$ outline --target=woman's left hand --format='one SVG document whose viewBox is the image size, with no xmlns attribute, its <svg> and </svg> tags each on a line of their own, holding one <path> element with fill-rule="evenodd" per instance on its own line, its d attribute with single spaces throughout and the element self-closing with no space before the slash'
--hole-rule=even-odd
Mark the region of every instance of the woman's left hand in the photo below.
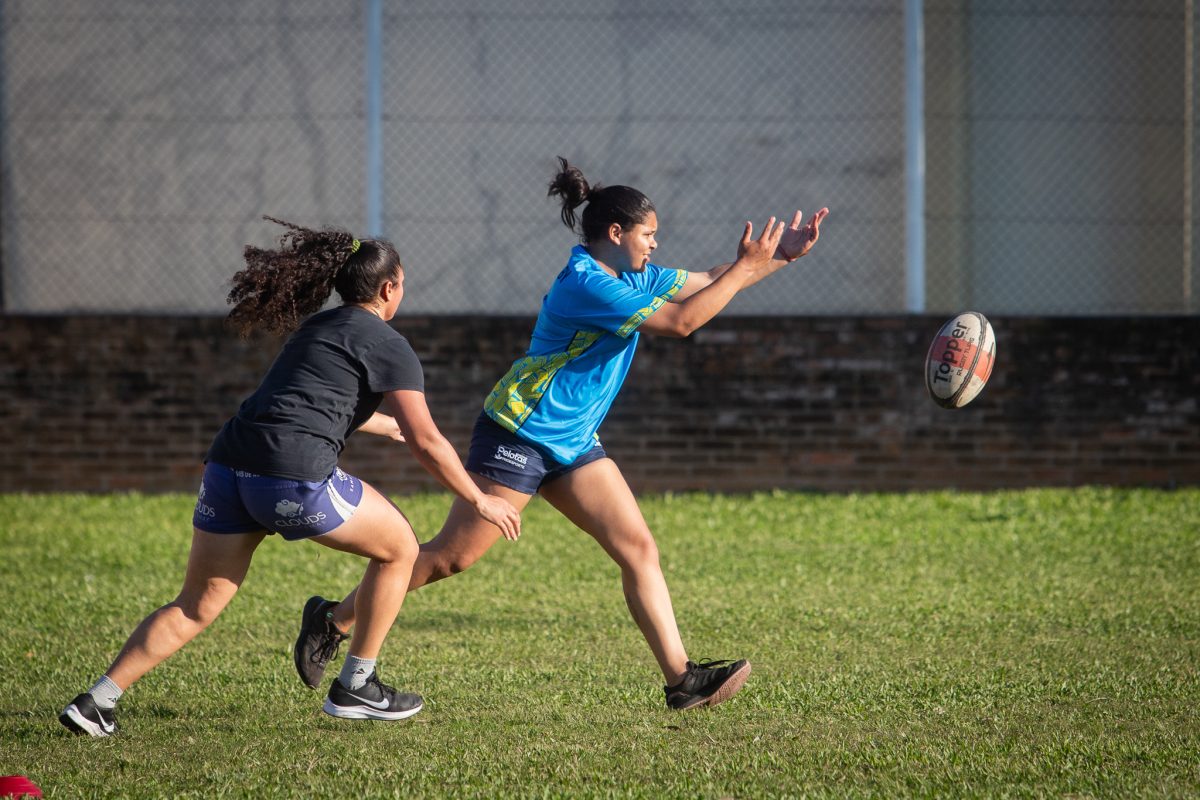
<svg viewBox="0 0 1200 800">
<path fill-rule="evenodd" d="M 802 225 L 802 212 L 797 210 L 791 223 L 784 232 L 777 251 L 778 256 L 789 262 L 797 259 L 807 254 L 819 237 L 819 226 L 828 214 L 828 208 L 821 208 L 806 224 Z"/>
<path fill-rule="evenodd" d="M 359 429 L 360 431 L 386 437 L 403 444 L 406 440 L 395 417 L 381 412 L 375 412 Z"/>
</svg>

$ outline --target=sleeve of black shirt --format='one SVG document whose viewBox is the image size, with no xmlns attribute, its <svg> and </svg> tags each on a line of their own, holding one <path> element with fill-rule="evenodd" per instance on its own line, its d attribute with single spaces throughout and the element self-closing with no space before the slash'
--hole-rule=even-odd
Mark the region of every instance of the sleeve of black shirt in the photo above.
<svg viewBox="0 0 1200 800">
<path fill-rule="evenodd" d="M 371 391 L 379 393 L 396 390 L 413 390 L 424 392 L 424 378 L 421 363 L 408 341 L 400 334 L 380 342 L 370 349 L 364 358 L 364 364 L 367 370 L 368 384 Z"/>
</svg>

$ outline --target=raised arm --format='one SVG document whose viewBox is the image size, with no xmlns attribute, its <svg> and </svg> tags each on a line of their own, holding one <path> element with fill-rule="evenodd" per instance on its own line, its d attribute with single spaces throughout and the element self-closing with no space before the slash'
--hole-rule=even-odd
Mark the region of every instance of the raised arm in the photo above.
<svg viewBox="0 0 1200 800">
<path fill-rule="evenodd" d="M 785 229 L 783 223 L 771 216 L 757 240 L 752 238 L 753 224 L 746 221 L 736 260 L 723 269 L 706 284 L 687 293 L 683 300 L 662 305 L 641 324 L 640 329 L 654 334 L 672 337 L 686 337 L 710 320 L 726 306 L 739 291 L 784 266 L 789 261 L 775 257 Z M 698 274 L 693 274 L 684 285 L 684 290 Z M 702 276 L 709 273 L 697 273 Z"/>
<path fill-rule="evenodd" d="M 779 244 L 773 256 L 775 270 L 807 254 L 818 239 L 820 224 L 828 214 L 828 208 L 823 208 L 806 223 L 802 225 L 802 212 L 797 209 L 790 225 L 784 231 Z M 712 284 L 732 266 L 731 262 L 718 265 L 706 271 L 690 273 L 684 286 L 669 301 L 678 304 Z M 761 272 L 741 288 L 752 285 L 771 272 Z"/>
<path fill-rule="evenodd" d="M 480 516 L 500 528 L 506 539 L 515 540 L 520 535 L 521 522 L 519 512 L 505 500 L 482 492 L 467 473 L 451 443 L 443 436 L 431 417 L 423 391 L 397 390 L 385 393 L 384 406 L 394 417 L 411 451 L 420 464 L 444 486 L 472 505 Z"/>
</svg>

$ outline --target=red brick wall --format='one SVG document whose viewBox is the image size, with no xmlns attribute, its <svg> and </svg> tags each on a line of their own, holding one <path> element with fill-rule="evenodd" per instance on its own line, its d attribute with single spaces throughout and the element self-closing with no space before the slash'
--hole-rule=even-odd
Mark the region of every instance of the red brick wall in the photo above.
<svg viewBox="0 0 1200 800">
<path fill-rule="evenodd" d="M 996 371 L 980 398 L 963 410 L 944 411 L 928 399 L 921 374 L 925 350 L 943 318 L 899 316 L 863 318 L 808 317 L 718 319 L 686 341 L 642 337 L 638 359 L 601 435 L 635 489 L 737 491 L 772 488 L 848 491 L 1098 484 L 1167 486 L 1200 483 L 1200 317 L 1106 318 L 992 318 L 998 342 Z M 267 336 L 240 342 L 216 317 L 2 316 L 0 320 L 0 491 L 193 490 L 208 442 L 269 365 L 280 342 Z M 472 423 L 490 386 L 528 342 L 530 318 L 404 317 L 394 323 L 410 339 L 425 364 L 429 403 L 444 432 L 464 453 Z M 351 439 L 341 464 L 389 493 L 438 488 L 401 446 L 363 435 Z"/>
</svg>

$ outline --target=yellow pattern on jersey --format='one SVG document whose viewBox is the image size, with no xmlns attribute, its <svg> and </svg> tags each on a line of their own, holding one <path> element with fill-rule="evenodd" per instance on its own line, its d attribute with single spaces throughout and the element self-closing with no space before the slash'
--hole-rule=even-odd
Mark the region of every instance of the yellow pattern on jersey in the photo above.
<svg viewBox="0 0 1200 800">
<path fill-rule="evenodd" d="M 533 410 L 549 386 L 550 382 L 559 369 L 582 353 L 603 335 L 604 331 L 588 332 L 578 331 L 573 337 L 566 351 L 544 356 L 527 356 L 517 360 L 496 385 L 485 402 L 485 410 L 491 418 L 509 430 L 515 433 Z"/>
<path fill-rule="evenodd" d="M 687 271 L 679 270 L 676 275 L 673 285 L 662 294 L 654 298 L 650 305 L 641 309 L 630 317 L 617 331 L 616 335 L 625 338 L 645 320 L 661 307 L 668 299 L 676 294 L 686 281 L 688 275 Z"/>
</svg>

